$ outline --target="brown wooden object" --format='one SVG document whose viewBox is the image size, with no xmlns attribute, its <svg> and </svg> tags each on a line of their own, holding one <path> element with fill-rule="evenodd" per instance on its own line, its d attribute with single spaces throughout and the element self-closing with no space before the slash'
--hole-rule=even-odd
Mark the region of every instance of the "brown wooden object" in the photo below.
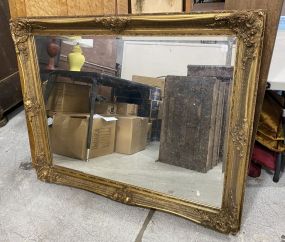
<svg viewBox="0 0 285 242">
<path fill-rule="evenodd" d="M 276 35 L 279 21 L 283 3 L 284 0 L 237 0 L 226 0 L 225 5 L 225 9 L 230 10 L 256 9 L 262 9 L 267 10 L 267 14 L 265 28 L 263 44 L 263 50 L 262 54 L 260 74 L 258 88 L 254 120 L 253 134 L 255 135 L 257 130 L 260 115 L 263 101 L 265 93 L 266 87 L 270 66 Z M 252 148 L 255 141 L 255 139 L 252 139 Z"/>
<path fill-rule="evenodd" d="M 9 23 L 9 17 L 10 19 L 9 11 L 8 2 L 8 0 L 0 1 L 0 58 L 1 62 L 0 73 L 0 127 L 6 124 L 7 120 L 5 114 L 19 103 L 22 101 L 22 97 L 16 56 L 14 47 L 10 32 Z"/>
<path fill-rule="evenodd" d="M 9 0 L 11 16 L 12 18 L 21 17 L 49 16 L 79 16 L 94 15 L 115 14 L 117 9 L 118 14 L 128 14 L 128 0 L 65 0 Z M 115 5 L 117 1 L 117 6 Z"/>
</svg>

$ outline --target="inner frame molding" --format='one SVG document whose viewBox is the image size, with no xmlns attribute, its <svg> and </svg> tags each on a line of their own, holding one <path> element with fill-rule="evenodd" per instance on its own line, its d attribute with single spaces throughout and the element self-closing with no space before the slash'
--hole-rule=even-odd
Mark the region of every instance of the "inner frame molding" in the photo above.
<svg viewBox="0 0 285 242">
<path fill-rule="evenodd" d="M 246 177 L 250 154 L 250 148 L 253 137 L 253 125 L 261 56 L 263 36 L 266 15 L 263 10 L 256 11 L 233 11 L 206 13 L 180 14 L 138 15 L 87 17 L 29 18 L 19 18 L 11 20 L 10 25 L 17 55 L 19 68 L 31 150 L 32 162 L 39 180 L 46 182 L 71 186 L 87 190 L 125 204 L 157 209 L 184 217 L 204 226 L 211 228 L 223 233 L 238 233 L 240 226 Z M 50 148 L 45 107 L 43 98 L 34 38 L 35 35 L 92 35 L 127 35 L 132 36 L 136 35 L 157 36 L 209 35 L 232 36 L 237 37 L 237 48 L 236 59 L 230 104 L 230 111 L 229 128 L 227 132 L 227 141 L 228 145 L 222 202 L 221 209 L 177 198 L 173 196 L 123 183 L 91 175 L 54 165 Z"/>
</svg>

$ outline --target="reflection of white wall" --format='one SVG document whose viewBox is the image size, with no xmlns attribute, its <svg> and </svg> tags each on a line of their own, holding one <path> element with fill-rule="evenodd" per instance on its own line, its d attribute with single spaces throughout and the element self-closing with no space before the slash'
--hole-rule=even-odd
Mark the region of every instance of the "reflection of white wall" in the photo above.
<svg viewBox="0 0 285 242">
<path fill-rule="evenodd" d="M 277 34 L 275 45 L 272 58 L 268 80 L 271 84 L 271 89 L 280 90 L 285 90 L 285 30 L 279 30 Z"/>
<path fill-rule="evenodd" d="M 223 44 L 210 44 L 192 43 L 185 41 L 181 42 L 167 41 L 160 41 L 152 39 L 143 41 L 142 39 L 138 38 L 138 40 L 124 40 L 123 48 L 122 65 L 121 76 L 122 78 L 131 80 L 133 75 L 139 75 L 151 77 L 156 77 L 170 75 L 176 75 L 187 76 L 187 65 L 191 64 L 196 65 L 225 65 L 227 56 L 227 45 Z M 195 40 L 200 40 L 197 37 Z"/>
</svg>

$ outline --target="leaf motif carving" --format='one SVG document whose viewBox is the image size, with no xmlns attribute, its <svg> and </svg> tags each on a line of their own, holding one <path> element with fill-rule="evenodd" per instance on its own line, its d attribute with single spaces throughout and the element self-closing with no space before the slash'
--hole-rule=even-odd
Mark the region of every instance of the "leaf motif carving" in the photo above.
<svg viewBox="0 0 285 242">
<path fill-rule="evenodd" d="M 254 59 L 257 55 L 256 51 L 256 47 L 259 33 L 262 33 L 263 22 L 262 19 L 264 15 L 263 12 L 258 12 L 240 11 L 242 12 L 235 13 L 229 16 L 215 16 L 215 23 L 208 25 L 211 27 L 228 26 L 237 36 L 237 37 L 243 41 L 246 47 L 245 54 L 242 61 L 242 68 L 245 69 L 247 64 L 250 59 Z"/>
<path fill-rule="evenodd" d="M 129 192 L 127 187 L 122 187 L 124 188 L 121 188 L 116 191 L 115 192 L 111 197 L 113 200 L 118 201 L 122 203 L 129 204 L 131 204 L 132 200 L 132 196 L 130 190 Z"/>
<path fill-rule="evenodd" d="M 248 138 L 248 134 L 247 136 L 248 130 L 247 120 L 245 118 L 240 126 L 236 126 L 231 130 L 232 140 L 236 149 L 238 152 L 240 157 L 244 157 L 247 144 Z"/>
<path fill-rule="evenodd" d="M 53 172 L 53 169 L 51 165 L 47 162 L 47 158 L 45 154 L 42 152 L 38 154 L 36 154 L 35 159 L 34 167 L 35 167 L 37 174 L 39 180 L 46 182 L 55 182 L 59 179 L 59 175 L 57 173 Z"/>
<path fill-rule="evenodd" d="M 107 17 L 97 18 L 95 19 L 95 23 L 97 23 L 102 24 L 104 28 L 111 30 L 113 32 L 118 34 L 122 32 L 126 29 L 129 24 L 131 20 L 129 17 L 123 17 L 117 18 L 119 17 L 110 16 L 112 17 Z"/>
<path fill-rule="evenodd" d="M 38 115 L 41 109 L 41 107 L 39 103 L 33 98 L 28 98 L 24 103 L 25 109 L 29 119 L 31 120 L 34 117 Z"/>
<path fill-rule="evenodd" d="M 18 54 L 22 53 L 26 58 L 28 55 L 28 47 L 27 42 L 29 37 L 30 37 L 33 28 L 44 29 L 44 27 L 37 25 L 31 23 L 29 19 L 21 18 L 22 19 L 11 20 L 10 23 L 10 28 L 12 37 L 15 45 L 17 55 Z"/>
<path fill-rule="evenodd" d="M 199 213 L 201 217 L 201 223 L 205 226 L 214 228 L 224 233 L 228 233 L 232 232 L 233 233 L 237 232 L 239 228 L 238 224 L 238 220 L 239 216 L 238 209 L 234 201 L 232 193 L 230 195 L 230 199 L 229 203 L 230 205 L 223 208 L 217 213 L 210 213 L 200 210 L 199 209 Z"/>
</svg>

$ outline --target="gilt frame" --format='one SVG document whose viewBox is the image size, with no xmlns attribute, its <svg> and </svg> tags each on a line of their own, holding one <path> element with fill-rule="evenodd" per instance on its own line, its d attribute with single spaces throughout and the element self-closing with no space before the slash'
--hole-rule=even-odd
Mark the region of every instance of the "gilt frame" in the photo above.
<svg viewBox="0 0 285 242">
<path fill-rule="evenodd" d="M 246 176 L 250 153 L 250 146 L 252 139 L 253 123 L 258 82 L 264 28 L 266 15 L 264 11 L 233 11 L 187 14 L 173 14 L 113 16 L 46 18 L 21 18 L 10 20 L 11 31 L 17 55 L 19 68 L 31 150 L 32 162 L 39 180 L 47 182 L 71 186 L 87 190 L 126 204 L 152 208 L 178 215 L 223 233 L 237 233 L 240 227 Z M 53 164 L 49 141 L 46 116 L 35 46 L 34 35 L 112 35 L 116 34 L 127 35 L 228 35 L 237 36 L 238 44 L 230 110 L 228 137 L 228 146 L 223 195 L 221 208 L 212 207 L 202 204 L 181 199 L 165 194 L 115 181 L 86 174 L 70 169 L 61 167 Z"/>
</svg>

